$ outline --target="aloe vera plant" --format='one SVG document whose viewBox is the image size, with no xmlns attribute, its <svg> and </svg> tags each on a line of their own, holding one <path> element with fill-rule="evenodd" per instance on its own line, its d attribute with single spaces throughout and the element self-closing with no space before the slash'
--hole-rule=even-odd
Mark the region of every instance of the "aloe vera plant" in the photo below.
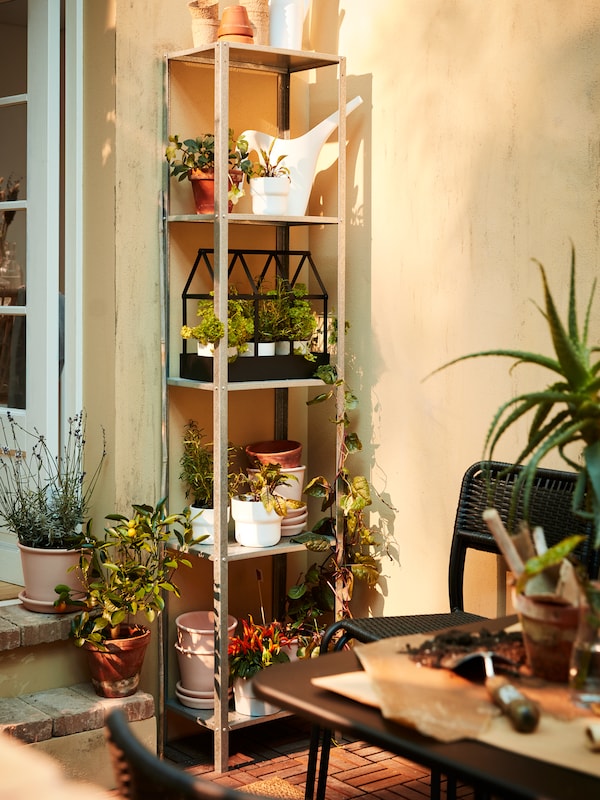
<svg viewBox="0 0 600 800">
<path fill-rule="evenodd" d="M 511 369 L 523 364 L 538 365 L 557 376 L 546 388 L 519 395 L 503 403 L 494 415 L 485 440 L 484 458 L 492 459 L 497 443 L 506 431 L 525 415 L 532 414 L 527 441 L 515 462 L 525 464 L 515 487 L 515 503 L 518 492 L 523 491 L 524 510 L 527 515 L 531 489 L 536 470 L 543 458 L 556 449 L 565 462 L 579 475 L 574 496 L 574 512 L 580 516 L 593 520 L 595 532 L 593 546 L 597 548 L 600 544 L 600 360 L 596 355 L 600 350 L 600 346 L 590 346 L 588 342 L 589 325 L 596 284 L 594 279 L 586 310 L 583 328 L 579 327 L 577 314 L 575 250 L 571 248 L 570 286 L 567 321 L 563 324 L 551 293 L 543 265 L 538 260 L 544 290 L 545 308 L 538 307 L 548 324 L 554 350 L 553 356 L 508 349 L 487 350 L 462 356 L 438 368 L 433 374 L 454 364 L 477 357 L 498 356 L 513 358 L 515 362 Z M 581 459 L 576 461 L 576 454 L 566 449 L 571 445 L 579 446 Z M 545 567 L 554 554 L 548 550 Z M 556 552 L 556 561 L 565 556 Z"/>
</svg>

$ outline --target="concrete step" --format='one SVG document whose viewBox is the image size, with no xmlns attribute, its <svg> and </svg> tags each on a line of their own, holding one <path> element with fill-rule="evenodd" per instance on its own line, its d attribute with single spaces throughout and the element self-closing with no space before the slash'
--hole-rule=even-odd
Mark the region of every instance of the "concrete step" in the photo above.
<svg viewBox="0 0 600 800">
<path fill-rule="evenodd" d="M 107 714 L 114 706 L 123 709 L 137 736 L 151 749 L 156 749 L 156 724 L 154 698 L 150 693 L 138 692 L 128 698 L 110 699 L 97 696 L 90 683 L 85 653 L 75 647 L 69 636 L 72 614 L 42 614 L 28 611 L 20 604 L 0 607 L 0 731 L 52 756 L 61 763 L 66 774 L 73 779 L 93 782 L 110 790 L 115 784 L 105 740 L 104 725 Z"/>
</svg>

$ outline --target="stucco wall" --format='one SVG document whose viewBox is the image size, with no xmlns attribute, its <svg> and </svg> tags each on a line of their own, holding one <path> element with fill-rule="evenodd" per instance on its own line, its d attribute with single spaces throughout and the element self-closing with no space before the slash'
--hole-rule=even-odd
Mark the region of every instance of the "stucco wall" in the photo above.
<svg viewBox="0 0 600 800">
<path fill-rule="evenodd" d="M 322 52 L 338 51 L 347 56 L 348 98 L 360 93 L 365 102 L 348 120 L 348 309 L 350 318 L 348 382 L 360 397 L 359 430 L 365 448 L 356 467 L 367 471 L 376 490 L 397 510 L 376 502 L 372 522 L 391 538 L 379 591 L 358 594 L 363 609 L 392 614 L 445 610 L 447 603 L 447 558 L 460 479 L 466 467 L 480 457 L 487 425 L 499 403 L 537 378 L 522 370 L 508 374 L 508 363 L 494 361 L 464 364 L 423 382 L 429 372 L 451 358 L 476 349 L 499 346 L 549 351 L 544 321 L 530 300 L 542 301 L 536 257 L 544 263 L 561 307 L 565 307 L 570 238 L 577 248 L 582 307 L 598 264 L 599 86 L 600 2 L 561 0 L 487 0 L 382 0 L 369 4 L 355 0 L 314 1 L 309 28 L 311 47 Z M 114 132 L 95 143 L 114 166 L 114 182 L 104 185 L 106 202 L 114 201 L 114 222 L 103 218 L 91 241 L 104 236 L 108 248 L 88 247 L 86 272 L 102 274 L 108 292 L 98 324 L 108 338 L 89 341 L 88 403 L 109 410 L 112 484 L 102 490 L 118 504 L 157 495 L 160 487 L 159 292 L 158 192 L 164 144 L 161 139 L 161 55 L 192 46 L 187 2 L 135 1 L 116 4 L 116 64 Z M 469 585 L 470 609 L 493 615 L 496 609 L 495 566 L 487 560 L 476 563 Z M 316 82 L 309 86 L 313 124 L 322 117 L 330 87 Z M 108 356 L 102 383 L 94 368 L 95 359 L 114 344 L 114 373 Z M 520 444 L 511 436 L 497 452 L 511 461 Z M 309 446 L 323 434 L 310 422 Z M 328 173 L 319 177 L 319 191 L 327 191 Z M 310 246 L 319 246 L 319 234 L 314 232 Z M 105 380 L 106 397 L 98 396 Z"/>
</svg>

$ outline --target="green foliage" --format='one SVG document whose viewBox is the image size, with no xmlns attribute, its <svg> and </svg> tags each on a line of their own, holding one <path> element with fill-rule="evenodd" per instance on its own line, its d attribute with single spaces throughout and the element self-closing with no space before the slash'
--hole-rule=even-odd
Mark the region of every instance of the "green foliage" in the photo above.
<svg viewBox="0 0 600 800">
<path fill-rule="evenodd" d="M 372 551 L 379 546 L 365 518 L 365 511 L 372 503 L 370 483 L 364 475 L 352 475 L 347 466 L 348 457 L 362 449 L 362 444 L 356 432 L 350 430 L 350 412 L 356 409 L 358 401 L 356 397 L 338 377 L 334 366 L 325 365 L 318 368 L 316 375 L 331 388 L 308 401 L 309 405 L 335 400 L 339 389 L 343 389 L 343 408 L 333 421 L 344 428 L 344 437 L 335 477 L 332 483 L 323 475 L 314 477 L 304 490 L 307 495 L 320 498 L 322 512 L 329 511 L 329 516 L 319 521 L 311 532 L 295 539 L 304 541 L 306 548 L 313 550 L 323 550 L 330 536 L 335 536 L 339 520 L 334 519 L 332 512 L 337 500 L 341 511 L 341 522 L 343 526 L 341 544 L 336 547 L 335 553 L 326 560 L 323 573 L 329 586 L 334 587 L 341 609 L 342 616 L 347 616 L 355 579 L 365 581 L 370 587 L 377 583 L 380 573 L 378 562 Z"/>
<path fill-rule="evenodd" d="M 103 430 L 103 450 L 95 470 L 89 474 L 85 469 L 86 419 L 84 411 L 69 419 L 66 441 L 58 456 L 50 452 L 45 436 L 36 430 L 31 432 L 22 427 L 11 413 L 7 412 L 7 424 L 0 418 L 4 444 L 0 449 L 0 515 L 10 530 L 16 534 L 20 543 L 31 548 L 62 549 L 77 548 L 89 538 L 89 530 L 85 523 L 91 501 L 106 454 Z M 24 439 L 25 450 L 20 449 Z"/>
<path fill-rule="evenodd" d="M 173 575 L 181 565 L 191 567 L 191 563 L 185 556 L 191 544 L 203 540 L 205 536 L 193 539 L 189 507 L 180 513 L 168 514 L 164 497 L 153 507 L 149 505 L 133 505 L 133 515 L 130 519 L 118 513 L 106 516 L 116 525 L 105 529 L 105 538 L 84 544 L 79 562 L 82 579 L 83 599 L 74 598 L 68 587 L 62 585 L 55 588 L 58 595 L 57 606 L 63 602 L 82 609 L 72 620 L 71 633 L 78 647 L 87 642 L 97 645 L 101 650 L 106 639 L 119 638 L 119 625 L 141 612 L 150 623 L 165 607 L 163 592 L 168 591 L 179 597 L 179 589 L 173 581 Z M 176 549 L 169 550 L 167 544 L 172 536 L 176 541 Z"/>
<path fill-rule="evenodd" d="M 290 480 L 297 480 L 296 475 L 289 475 L 281 472 L 281 464 L 268 464 L 257 463 L 257 472 L 249 476 L 247 480 L 248 486 L 248 493 L 240 499 L 247 498 L 255 502 L 262 502 L 267 511 L 274 511 L 280 516 L 285 516 L 287 512 L 287 500 L 275 492 L 278 487 L 284 485 L 289 485 Z"/>
<path fill-rule="evenodd" d="M 267 151 L 261 148 L 260 153 L 261 160 L 252 164 L 251 168 L 248 172 L 248 178 L 259 177 L 274 177 L 289 176 L 290 170 L 282 163 L 288 155 L 280 155 L 274 163 L 271 160 L 271 153 L 276 139 L 273 138 Z"/>
<path fill-rule="evenodd" d="M 248 342 L 254 334 L 254 322 L 251 301 L 236 298 L 232 287 L 228 303 L 228 346 L 236 349 L 238 354 L 245 352 L 248 348 Z M 206 298 L 198 301 L 197 314 L 199 321 L 197 325 L 193 327 L 185 325 L 181 327 L 181 337 L 187 339 L 194 338 L 204 345 L 215 344 L 223 338 L 225 331 L 224 323 L 215 315 L 214 300 Z"/>
<path fill-rule="evenodd" d="M 180 460 L 181 472 L 179 478 L 186 486 L 186 499 L 191 497 L 194 507 L 213 508 L 214 490 L 214 463 L 212 443 L 205 443 L 206 436 L 203 431 L 194 420 L 190 420 L 185 427 L 183 443 L 183 452 Z M 228 493 L 231 497 L 241 480 L 239 473 L 229 472 L 228 477 Z M 228 449 L 228 466 L 231 467 L 236 448 L 231 445 Z"/>
<path fill-rule="evenodd" d="M 169 135 L 169 144 L 164 153 L 170 169 L 170 175 L 181 181 L 188 177 L 193 170 L 198 170 L 209 173 L 214 171 L 215 161 L 215 139 L 214 134 L 205 133 L 193 139 L 180 140 L 178 135 Z M 228 170 L 239 169 L 247 174 L 251 166 L 247 156 L 248 152 L 248 143 L 244 137 L 234 138 L 233 129 L 229 129 Z"/>
<path fill-rule="evenodd" d="M 594 281 L 587 306 L 583 327 L 579 327 L 577 318 L 575 251 L 572 246 L 568 311 L 565 323 L 561 320 L 549 288 L 544 267 L 538 261 L 544 290 L 545 308 L 539 310 L 546 320 L 555 353 L 551 356 L 517 350 L 497 349 L 473 353 L 453 360 L 433 373 L 459 362 L 479 357 L 500 356 L 515 360 L 514 368 L 523 364 L 541 367 L 554 375 L 554 380 L 546 387 L 511 398 L 502 404 L 493 417 L 484 445 L 484 458 L 492 459 L 498 442 L 511 427 L 527 415 L 531 416 L 527 441 L 514 463 L 526 462 L 515 487 L 514 500 L 523 490 L 524 510 L 527 517 L 531 490 L 536 470 L 543 458 L 555 449 L 571 469 L 579 473 L 574 499 L 574 510 L 579 516 L 593 520 L 595 529 L 594 547 L 600 546 L 600 361 L 596 355 L 600 348 L 588 344 L 588 332 L 596 281 Z M 584 460 L 579 462 L 568 449 L 571 445 L 579 449 Z"/>
</svg>

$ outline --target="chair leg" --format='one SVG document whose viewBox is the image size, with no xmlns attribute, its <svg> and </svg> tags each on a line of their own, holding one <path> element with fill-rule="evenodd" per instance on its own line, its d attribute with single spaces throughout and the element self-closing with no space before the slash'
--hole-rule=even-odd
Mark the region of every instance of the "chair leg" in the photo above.
<svg viewBox="0 0 600 800">
<path fill-rule="evenodd" d="M 441 800 L 441 774 L 439 770 L 431 768 L 430 777 L 430 800 Z"/>
<path fill-rule="evenodd" d="M 446 796 L 447 800 L 456 800 L 456 791 L 457 787 L 456 783 L 456 779 L 452 774 L 447 776 L 446 792 Z"/>
</svg>

